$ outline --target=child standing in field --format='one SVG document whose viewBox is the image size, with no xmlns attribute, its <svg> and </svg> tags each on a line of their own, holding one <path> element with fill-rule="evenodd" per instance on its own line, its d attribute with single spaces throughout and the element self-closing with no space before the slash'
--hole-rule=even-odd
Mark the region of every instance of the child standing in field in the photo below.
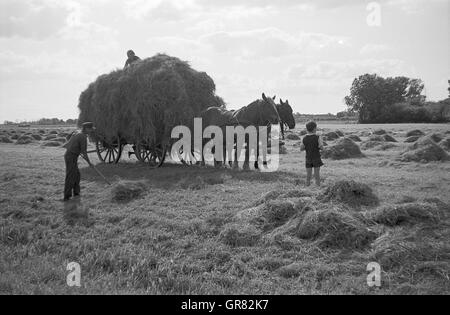
<svg viewBox="0 0 450 315">
<path fill-rule="evenodd" d="M 301 147 L 301 151 L 306 151 L 306 161 L 307 177 L 307 181 L 306 185 L 309 186 L 311 185 L 312 174 L 314 168 L 314 176 L 316 185 L 320 187 L 320 168 L 324 165 L 321 159 L 321 154 L 320 152 L 323 148 L 323 141 L 321 137 L 316 134 L 317 130 L 317 124 L 314 122 L 308 122 L 306 128 L 308 133 L 303 139 Z"/>
</svg>

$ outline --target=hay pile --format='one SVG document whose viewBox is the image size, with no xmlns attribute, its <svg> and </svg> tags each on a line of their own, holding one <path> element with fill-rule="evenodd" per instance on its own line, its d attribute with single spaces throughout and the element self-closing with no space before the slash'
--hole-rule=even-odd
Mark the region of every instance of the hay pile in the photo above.
<svg viewBox="0 0 450 315">
<path fill-rule="evenodd" d="M 407 203 L 399 205 L 391 205 L 380 208 L 370 212 L 367 214 L 367 218 L 377 223 L 389 226 L 395 226 L 405 224 L 414 224 L 426 222 L 430 222 L 435 223 L 439 222 L 439 218 L 444 214 L 436 207 L 438 206 L 428 203 Z"/>
<path fill-rule="evenodd" d="M 417 141 L 422 137 L 420 136 L 412 136 L 408 137 L 405 141 L 405 143 L 413 143 Z"/>
<path fill-rule="evenodd" d="M 445 161 L 450 160 L 450 157 L 445 150 L 438 145 L 433 140 L 432 136 L 428 136 L 422 138 L 417 142 L 400 155 L 399 160 L 405 162 L 409 162 L 413 161 L 418 162 Z"/>
<path fill-rule="evenodd" d="M 24 135 L 24 136 L 19 137 L 16 142 L 17 145 L 26 145 L 32 143 L 33 143 L 33 138 L 29 137 L 31 136 Z"/>
<path fill-rule="evenodd" d="M 397 142 L 397 140 L 392 136 L 388 134 L 384 134 L 386 135 L 383 135 L 383 140 L 387 142 Z"/>
<path fill-rule="evenodd" d="M 339 160 L 346 159 L 355 158 L 359 158 L 364 157 L 358 145 L 352 140 L 348 138 L 341 138 L 333 145 L 327 147 L 323 150 L 322 155 L 325 159 Z"/>
<path fill-rule="evenodd" d="M 415 136 L 420 137 L 421 137 L 425 135 L 425 133 L 424 133 L 420 130 L 411 130 L 413 131 L 409 131 L 406 135 L 407 138 Z"/>
<path fill-rule="evenodd" d="M 113 187 L 111 192 L 113 201 L 124 203 L 129 202 L 142 196 L 147 189 L 146 183 L 142 181 L 120 181 Z"/>
<path fill-rule="evenodd" d="M 360 142 L 362 141 L 360 137 L 356 135 L 352 134 L 353 135 L 348 135 L 347 138 L 348 138 L 355 142 Z"/>
<path fill-rule="evenodd" d="M 442 136 L 444 135 L 434 133 L 430 135 L 429 134 L 429 138 L 431 138 L 434 142 L 439 143 L 441 142 L 444 137 Z"/>
<path fill-rule="evenodd" d="M 370 230 L 359 220 L 354 216 L 344 211 L 340 211 L 336 209 L 324 209 L 326 210 L 312 211 L 307 213 L 297 228 L 296 234 L 300 239 L 317 240 L 319 245 L 323 247 L 338 248 L 363 248 L 370 244 L 377 237 L 376 233 Z"/>
<path fill-rule="evenodd" d="M 164 139 L 169 138 L 173 127 L 180 125 L 191 125 L 193 116 L 200 114 L 204 109 L 213 106 L 224 106 L 223 100 L 215 95 L 215 83 L 205 72 L 198 72 L 191 68 L 188 63 L 177 58 L 159 54 L 124 70 L 118 70 L 106 75 L 101 76 L 82 93 L 79 100 L 79 125 L 87 121 L 91 121 L 95 123 L 98 133 L 111 141 L 119 135 L 129 143 L 136 143 L 141 140 L 150 143 L 159 143 Z"/>
<path fill-rule="evenodd" d="M 353 207 L 366 206 L 374 206 L 379 204 L 379 199 L 374 193 L 372 189 L 366 184 L 356 182 L 352 180 L 343 180 L 335 183 L 327 188 L 325 192 L 318 198 L 323 202 L 335 201 L 343 203 Z"/>
<path fill-rule="evenodd" d="M 13 142 L 9 137 L 5 136 L 1 136 L 0 139 L 0 143 L 6 143 L 4 144 L 13 143 Z"/>
<path fill-rule="evenodd" d="M 384 142 L 385 140 L 384 136 L 380 135 L 373 135 L 369 137 L 368 141 L 379 142 Z"/>
<path fill-rule="evenodd" d="M 378 129 L 374 131 L 373 134 L 374 135 L 384 135 L 388 133 L 384 130 L 382 129 Z"/>
<path fill-rule="evenodd" d="M 301 140 L 300 136 L 296 134 L 292 133 L 289 134 L 285 136 L 286 140 L 290 140 L 295 141 Z"/>
<path fill-rule="evenodd" d="M 449 237 L 449 230 L 435 225 L 432 230 L 428 227 L 398 227 L 384 234 L 375 241 L 372 246 L 373 248 L 372 259 L 378 262 L 382 265 L 384 270 L 390 270 L 394 268 L 399 268 L 408 270 L 413 273 L 427 271 L 423 268 L 432 269 L 438 273 L 443 270 L 442 275 L 448 274 L 450 267 L 448 262 L 450 259 L 450 253 L 447 241 Z"/>
<path fill-rule="evenodd" d="M 447 139 L 443 139 L 439 144 L 440 147 L 445 150 L 448 151 L 450 150 L 450 138 L 445 138 Z"/>
<path fill-rule="evenodd" d="M 247 225 L 237 224 L 227 224 L 224 228 L 220 234 L 219 233 L 219 238 L 224 244 L 235 247 L 245 247 L 254 246 L 260 239 L 261 235 L 261 231 L 255 227 L 251 225 L 245 224 Z"/>
<path fill-rule="evenodd" d="M 370 150 L 375 148 L 383 144 L 384 142 L 379 141 L 375 141 L 367 140 L 369 141 L 364 141 L 361 145 L 361 149 L 365 151 L 366 150 Z"/>
<path fill-rule="evenodd" d="M 324 140 L 329 141 L 333 141 L 338 139 L 341 137 L 335 132 L 329 132 L 327 133 L 323 136 L 323 138 Z"/>
</svg>

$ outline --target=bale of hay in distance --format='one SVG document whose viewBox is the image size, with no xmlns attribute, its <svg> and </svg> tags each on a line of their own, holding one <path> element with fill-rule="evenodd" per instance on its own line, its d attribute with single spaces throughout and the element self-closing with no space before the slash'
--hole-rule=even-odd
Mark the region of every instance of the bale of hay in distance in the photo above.
<svg viewBox="0 0 450 315">
<path fill-rule="evenodd" d="M 413 143 L 420 139 L 422 137 L 420 136 L 412 136 L 408 137 L 405 141 L 405 143 Z"/>
<path fill-rule="evenodd" d="M 328 202 L 329 201 L 337 201 L 352 206 L 374 206 L 379 204 L 379 200 L 373 191 L 367 184 L 359 183 L 355 181 L 351 180 L 341 180 L 328 187 L 326 190 L 319 198 L 322 201 Z"/>
<path fill-rule="evenodd" d="M 193 117 L 198 115 L 207 108 L 214 106 L 224 106 L 223 100 L 215 94 L 215 83 L 205 72 L 198 72 L 191 68 L 188 63 L 164 54 L 158 54 L 124 70 L 118 70 L 106 75 L 102 75 L 81 94 L 79 101 L 80 116 L 78 121 L 79 125 L 87 121 L 92 121 L 96 126 L 97 132 L 109 141 L 113 141 L 119 135 L 130 143 L 137 143 L 141 141 L 148 143 L 161 143 L 162 139 L 170 138 L 171 130 L 178 125 L 191 125 Z"/>
<path fill-rule="evenodd" d="M 334 145 L 328 146 L 323 150 L 322 155 L 325 159 L 339 160 L 346 159 L 355 158 L 359 158 L 364 157 L 358 145 L 352 140 L 348 138 L 340 138 Z"/>
<path fill-rule="evenodd" d="M 33 138 L 32 138 L 29 136 L 24 135 L 24 136 L 19 137 L 16 142 L 16 144 L 20 145 L 24 145 L 29 144 L 33 142 Z"/>
<path fill-rule="evenodd" d="M 373 134 L 374 135 L 384 135 L 388 133 L 384 130 L 382 129 L 378 129 L 374 131 Z"/>
<path fill-rule="evenodd" d="M 329 141 L 333 141 L 340 138 L 340 136 L 335 132 L 329 132 L 327 133 L 323 136 L 324 140 Z"/>
<path fill-rule="evenodd" d="M 383 135 L 383 137 L 384 141 L 389 142 L 397 142 L 397 140 L 395 138 L 388 134 L 387 134 Z"/>
<path fill-rule="evenodd" d="M 6 143 L 4 144 L 13 143 L 13 142 L 9 137 L 5 136 L 1 136 L 0 139 L 0 143 Z"/>
<path fill-rule="evenodd" d="M 299 135 L 292 133 L 289 134 L 285 136 L 287 137 L 284 137 L 288 140 L 297 141 L 301 139 Z"/>
<path fill-rule="evenodd" d="M 113 187 L 112 192 L 112 199 L 117 202 L 123 202 L 121 203 L 129 202 L 139 197 L 145 192 L 147 188 L 145 182 L 141 181 L 120 181 Z"/>
<path fill-rule="evenodd" d="M 384 142 L 377 141 L 373 141 L 369 140 L 367 141 L 365 141 L 362 143 L 360 148 L 363 150 L 368 150 L 373 149 L 384 144 Z"/>
<path fill-rule="evenodd" d="M 445 138 L 447 139 L 442 140 L 439 144 L 440 147 L 445 150 L 448 151 L 450 150 L 450 138 Z"/>
<path fill-rule="evenodd" d="M 420 130 L 413 130 L 408 132 L 407 131 L 406 137 L 412 137 L 414 136 L 421 137 L 425 135 L 425 133 Z"/>
<path fill-rule="evenodd" d="M 431 136 L 427 136 L 422 138 L 400 155 L 399 159 L 404 162 L 409 162 L 413 161 L 418 162 L 445 161 L 450 160 L 450 157 L 445 150 L 438 145 L 433 140 Z"/>
<path fill-rule="evenodd" d="M 362 141 L 360 137 L 356 135 L 352 134 L 353 135 L 348 135 L 347 138 L 348 138 L 355 142 L 360 142 Z"/>
<path fill-rule="evenodd" d="M 385 141 L 385 137 L 384 139 L 383 135 L 373 135 L 371 136 L 370 136 L 368 140 L 370 141 L 383 142 Z"/>
<path fill-rule="evenodd" d="M 434 142 L 439 143 L 441 142 L 444 137 L 440 134 L 434 133 L 428 136 L 428 137 L 432 139 Z"/>
<path fill-rule="evenodd" d="M 42 136 L 38 134 L 32 134 L 31 136 L 34 140 L 39 141 L 43 140 L 42 139 Z"/>
</svg>

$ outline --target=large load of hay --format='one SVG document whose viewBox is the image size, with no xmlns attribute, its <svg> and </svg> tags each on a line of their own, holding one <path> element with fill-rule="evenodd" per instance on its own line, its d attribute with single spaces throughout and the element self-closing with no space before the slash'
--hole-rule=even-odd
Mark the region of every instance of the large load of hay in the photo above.
<svg viewBox="0 0 450 315">
<path fill-rule="evenodd" d="M 161 54 L 144 60 L 124 70 L 119 70 L 101 76 L 82 93 L 79 100 L 80 113 L 78 123 L 80 125 L 88 121 L 94 122 L 97 129 L 97 133 L 108 141 L 114 141 L 118 136 L 130 143 L 146 142 L 151 143 L 159 143 L 164 139 L 168 138 L 173 128 L 178 125 L 191 125 L 193 117 L 199 115 L 204 109 L 214 106 L 224 106 L 222 99 L 215 94 L 215 82 L 204 72 L 198 72 L 191 68 L 188 63 L 177 58 Z"/>
</svg>

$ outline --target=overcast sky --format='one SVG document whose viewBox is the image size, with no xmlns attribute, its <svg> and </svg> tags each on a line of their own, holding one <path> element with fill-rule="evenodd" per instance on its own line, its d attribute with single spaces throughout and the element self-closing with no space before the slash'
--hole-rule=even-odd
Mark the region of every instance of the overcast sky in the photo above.
<svg viewBox="0 0 450 315">
<path fill-rule="evenodd" d="M 424 79 L 428 99 L 439 100 L 447 96 L 449 73 L 449 0 L 385 0 L 376 2 L 381 6 L 381 26 L 370 26 L 367 22 L 368 15 L 376 22 L 376 10 L 367 8 L 369 1 L 359 0 L 146 0 L 0 0 L 0 121 L 9 120 L 37 119 L 42 117 L 77 118 L 78 95 L 98 76 L 124 65 L 127 49 L 133 49 L 142 59 L 163 52 L 188 60 L 195 69 L 205 71 L 215 80 L 217 91 L 233 109 L 246 105 L 260 97 L 262 92 L 289 100 L 295 111 L 303 113 L 334 113 L 346 109 L 342 99 L 347 95 L 353 79 L 361 74 L 375 72 L 384 76 L 402 75 Z"/>
</svg>

